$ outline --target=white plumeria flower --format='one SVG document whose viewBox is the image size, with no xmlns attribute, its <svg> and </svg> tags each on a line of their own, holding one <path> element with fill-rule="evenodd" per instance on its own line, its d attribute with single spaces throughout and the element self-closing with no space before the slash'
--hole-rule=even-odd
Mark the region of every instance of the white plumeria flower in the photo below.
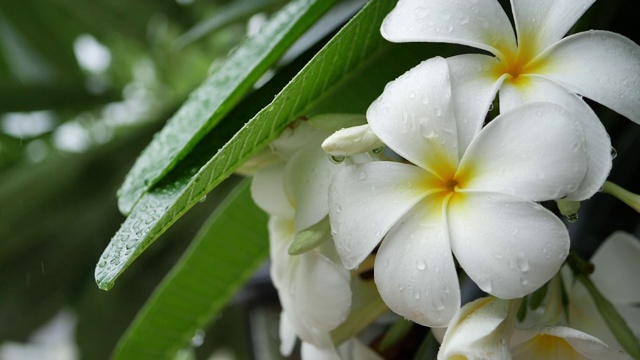
<svg viewBox="0 0 640 360">
<path fill-rule="evenodd" d="M 640 310 L 637 306 L 640 301 L 640 288 L 637 278 L 640 273 L 640 241 L 632 235 L 619 230 L 607 238 L 592 257 L 591 261 L 595 266 L 595 270 L 591 277 L 594 284 L 599 290 L 613 304 L 637 337 L 640 339 Z M 569 322 L 572 327 L 597 337 L 613 347 L 622 348 L 599 313 L 593 300 L 582 283 L 575 281 L 569 290 Z"/>
<path fill-rule="evenodd" d="M 458 141 L 464 148 L 481 127 L 486 113 L 496 94 L 500 90 L 500 111 L 504 112 L 530 101 L 551 101 L 579 114 L 587 144 L 588 164 L 587 175 L 578 189 L 567 197 L 573 200 L 582 200 L 590 197 L 601 187 L 611 168 L 610 139 L 597 117 L 577 94 L 583 95 L 606 106 L 640 124 L 640 47 L 632 41 L 618 34 L 605 31 L 588 31 L 562 38 L 595 0 L 511 0 L 517 38 L 505 12 L 496 0 L 455 1 L 451 0 L 401 0 L 384 21 L 381 29 L 383 37 L 394 42 L 412 42 L 416 41 L 457 43 L 482 49 L 494 55 L 468 54 L 447 58 L 450 68 L 456 116 L 464 121 L 458 129 Z"/>
<path fill-rule="evenodd" d="M 438 353 L 438 360 L 459 359 L 510 359 L 510 347 L 509 343 L 514 329 L 515 316 L 520 301 L 498 299 L 493 297 L 484 297 L 466 304 L 459 310 L 451 321 L 445 335 Z"/>
<path fill-rule="evenodd" d="M 438 355 L 438 360 L 459 359 L 472 359 L 557 360 L 573 359 L 577 360 L 590 359 L 596 360 L 607 359 L 630 359 L 625 353 L 610 348 L 600 340 L 592 336 L 571 328 L 562 326 L 546 326 L 540 325 L 527 330 L 514 329 L 516 315 L 520 301 L 516 300 L 503 300 L 490 297 L 478 299 L 465 305 L 456 313 L 447 330 Z"/>
<path fill-rule="evenodd" d="M 332 172 L 339 168 L 330 162 L 320 143 L 329 133 L 315 130 L 302 121 L 296 128 L 285 133 L 271 146 L 283 160 L 266 166 L 256 172 L 251 188 L 253 198 L 257 205 L 271 215 L 269 223 L 271 266 L 271 278 L 277 290 L 282 307 L 280 330 L 281 352 L 285 355 L 291 354 L 297 337 L 320 348 L 332 348 L 333 344 L 329 332 L 342 323 L 348 315 L 351 303 L 350 272 L 341 265 L 328 230 L 324 239 L 316 248 L 299 255 L 289 255 L 288 250 L 297 232 L 308 228 L 326 218 L 328 211 L 328 187 Z"/>
<path fill-rule="evenodd" d="M 383 94 L 368 108 L 367 117 L 372 130 L 388 147 L 413 164 L 379 161 L 349 166 L 334 175 L 329 194 L 331 224 L 337 249 L 346 267 L 352 269 L 365 259 L 383 238 L 374 266 L 375 280 L 382 298 L 393 311 L 423 325 L 441 327 L 446 325 L 460 305 L 459 286 L 452 251 L 468 275 L 486 292 L 502 298 L 522 297 L 540 287 L 558 271 L 569 250 L 569 238 L 565 226 L 559 219 L 536 202 L 559 198 L 576 189 L 586 172 L 586 158 L 582 133 L 576 120 L 557 105 L 549 103 L 529 104 L 499 116 L 484 128 L 467 146 L 458 142 L 458 123 L 451 93 L 446 60 L 435 58 L 424 62 L 387 85 Z"/>
<path fill-rule="evenodd" d="M 277 290 L 282 307 L 280 334 L 281 340 L 281 353 L 287 356 L 291 354 L 297 337 L 308 343 L 320 348 L 332 348 L 333 344 L 329 332 L 342 323 L 348 315 L 351 303 L 350 272 L 341 266 L 331 240 L 324 241 L 318 248 L 299 255 L 291 256 L 287 251 L 293 237 L 293 222 L 289 219 L 282 219 L 272 216 L 269 223 L 271 258 L 271 278 Z"/>
<path fill-rule="evenodd" d="M 631 358 L 624 352 L 610 348 L 601 340 L 590 335 L 569 327 L 561 326 L 547 326 L 540 329 L 520 330 L 516 330 L 514 337 L 516 340 L 512 342 L 512 348 L 511 352 L 513 360 L 537 360 L 541 359 L 550 360 L 563 360 L 567 359 L 584 360 L 600 360 L 604 359 L 611 360 L 630 360 Z"/>
</svg>

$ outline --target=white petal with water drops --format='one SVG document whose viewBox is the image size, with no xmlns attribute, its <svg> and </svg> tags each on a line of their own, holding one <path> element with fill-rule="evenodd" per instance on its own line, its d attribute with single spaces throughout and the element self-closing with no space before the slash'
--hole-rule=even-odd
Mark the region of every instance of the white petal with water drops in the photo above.
<svg viewBox="0 0 640 360">
<path fill-rule="evenodd" d="M 446 326 L 460 305 L 460 290 L 455 267 L 449 244 L 446 222 L 443 217 L 441 205 L 437 202 L 433 204 L 428 196 L 391 229 L 383 241 L 377 254 L 375 265 L 375 281 L 382 298 L 391 310 L 419 324 L 439 327 Z M 435 206 L 437 209 L 429 210 L 424 207 Z"/>
<path fill-rule="evenodd" d="M 388 146 L 394 151 L 411 162 L 426 169 L 433 165 L 434 159 L 444 159 L 453 166 L 457 165 L 458 156 L 457 141 L 457 131 L 454 112 L 451 102 L 451 88 L 447 63 L 443 58 L 434 58 L 423 62 L 387 85 L 382 95 L 371 104 L 367 111 L 367 118 L 374 133 Z"/>
<path fill-rule="evenodd" d="M 519 46 L 526 46 L 531 48 L 534 53 L 538 53 L 563 37 L 582 15 L 596 0 L 537 0 L 533 1 L 525 0 L 511 0 Z"/>
<path fill-rule="evenodd" d="M 599 191 L 608 176 L 612 166 L 611 143 L 608 133 L 592 109 L 581 98 L 554 82 L 538 76 L 529 76 L 529 86 L 523 87 L 517 87 L 510 84 L 505 84 L 500 91 L 500 101 L 501 111 L 507 112 L 529 102 L 544 101 L 552 102 L 560 105 L 568 112 L 574 114 L 574 118 L 578 120 L 581 126 L 584 138 L 587 160 L 587 170 L 584 178 L 576 190 L 567 195 L 566 199 L 573 200 L 584 200 L 589 198 Z M 567 141 L 557 135 L 548 134 L 549 138 L 556 141 Z"/>
<path fill-rule="evenodd" d="M 581 128 L 576 119 L 558 105 L 549 103 L 531 103 L 502 114 L 485 127 L 471 143 L 460 164 L 459 173 L 466 174 L 469 179 L 460 185 L 466 190 L 492 191 L 510 194 L 535 201 L 558 199 L 575 190 L 582 181 L 586 172 L 586 152 Z"/>
<path fill-rule="evenodd" d="M 483 291 L 502 298 L 512 298 L 521 297 L 534 291 L 556 274 L 568 254 L 569 248 L 569 236 L 565 226 L 555 215 L 536 203 L 505 194 L 481 192 L 462 193 L 463 200 L 453 199 L 448 208 L 449 227 L 452 250 L 463 269 Z"/>
<path fill-rule="evenodd" d="M 513 29 L 506 14 L 497 1 L 491 0 L 457 1 L 451 0 L 401 0 L 394 9 L 383 21 L 381 32 L 385 39 L 395 42 L 436 42 L 457 43 L 483 49 L 497 55 L 502 51 L 515 52 L 516 44 Z"/>
<path fill-rule="evenodd" d="M 425 178 L 432 177 L 429 173 L 415 166 L 390 162 L 373 162 L 346 167 L 335 175 L 329 191 L 329 210 L 332 230 L 337 250 L 340 255 L 345 266 L 350 269 L 354 268 L 367 257 L 387 232 L 407 211 L 425 195 L 424 189 L 421 185 Z"/>
<path fill-rule="evenodd" d="M 557 82 L 574 92 L 594 100 L 640 124 L 640 46 L 624 36 L 610 32 L 593 30 L 572 35 L 556 43 L 544 56 L 549 65 L 540 68 L 540 75 Z"/>
</svg>

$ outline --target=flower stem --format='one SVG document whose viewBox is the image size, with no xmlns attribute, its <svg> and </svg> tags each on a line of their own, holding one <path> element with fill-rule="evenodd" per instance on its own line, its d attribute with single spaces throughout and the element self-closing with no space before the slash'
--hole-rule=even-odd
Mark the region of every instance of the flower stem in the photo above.
<svg viewBox="0 0 640 360">
<path fill-rule="evenodd" d="M 631 192 L 607 180 L 602 187 L 602 192 L 612 195 L 620 200 L 640 213 L 640 195 Z"/>
</svg>

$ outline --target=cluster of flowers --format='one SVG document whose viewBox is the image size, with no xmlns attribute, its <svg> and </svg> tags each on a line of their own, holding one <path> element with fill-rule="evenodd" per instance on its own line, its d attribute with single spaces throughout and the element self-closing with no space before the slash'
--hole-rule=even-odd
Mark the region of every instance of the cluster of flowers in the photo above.
<svg viewBox="0 0 640 360">
<path fill-rule="evenodd" d="M 602 335 L 612 347 L 597 338 L 593 325 L 595 313 L 581 314 L 577 309 L 593 302 L 579 301 L 587 292 L 559 275 L 571 245 L 564 221 L 539 203 L 548 200 L 577 202 L 588 199 L 602 187 L 612 166 L 610 138 L 598 118 L 581 98 L 583 94 L 640 124 L 640 47 L 621 35 L 603 31 L 588 31 L 562 38 L 594 0 L 511 0 L 516 33 L 497 0 L 401 0 L 381 25 L 384 38 L 396 42 L 447 42 L 471 46 L 490 53 L 428 59 L 388 84 L 364 116 L 322 115 L 294 123 L 270 147 L 272 158 L 256 172 L 252 185 L 253 200 L 270 215 L 271 275 L 283 307 L 280 329 L 282 354 L 291 354 L 297 337 L 301 339 L 303 358 L 377 358 L 376 354 L 353 337 L 368 317 L 352 314 L 382 299 L 389 310 L 420 325 L 445 330 L 438 358 L 500 359 L 581 358 L 603 359 L 626 358 L 611 335 Z M 489 296 L 461 305 L 458 267 Z M 548 283 L 543 305 L 520 320 L 516 317 L 523 298 Z M 614 240 L 626 253 L 609 255 L 636 263 L 640 255 L 637 239 Z M 573 315 L 570 323 L 560 299 L 561 287 L 570 288 Z M 485 123 L 489 109 L 499 92 L 499 115 Z M 373 272 L 376 291 L 372 292 L 365 275 Z M 628 303 L 640 300 L 640 294 L 632 294 L 622 300 Z"/>
</svg>

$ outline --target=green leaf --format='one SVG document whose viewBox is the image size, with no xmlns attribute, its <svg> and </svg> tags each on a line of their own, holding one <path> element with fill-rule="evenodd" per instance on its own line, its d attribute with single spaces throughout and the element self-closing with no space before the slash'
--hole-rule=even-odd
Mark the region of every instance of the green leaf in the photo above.
<svg viewBox="0 0 640 360">
<path fill-rule="evenodd" d="M 267 215 L 252 202 L 249 189 L 250 180 L 245 178 L 228 196 L 211 215 L 181 259 L 158 287 L 120 341 L 115 352 L 114 359 L 171 359 L 177 351 L 187 346 L 196 332 L 204 327 L 246 281 L 264 261 L 268 254 Z"/>
<path fill-rule="evenodd" d="M 215 148 L 216 140 L 207 138 L 173 171 L 146 194 L 135 207 L 102 255 L 95 273 L 98 286 L 108 290 L 120 274 L 159 236 L 202 197 L 230 175 L 244 162 L 257 153 L 278 136 L 288 124 L 301 116 L 316 113 L 340 112 L 365 112 L 368 106 L 382 91 L 385 84 L 422 60 L 434 55 L 435 50 L 443 54 L 443 47 L 405 44 L 393 44 L 385 41 L 380 35 L 379 30 L 382 20 L 394 5 L 393 1 L 373 0 L 366 5 L 288 84 L 273 100 L 236 133 L 222 149 Z M 223 127 L 214 132 L 209 136 L 224 138 Z M 232 116 L 235 125 L 241 116 Z"/>
<path fill-rule="evenodd" d="M 154 138 L 137 160 L 118 192 L 120 210 L 125 214 L 129 214 L 142 195 L 146 192 L 172 169 L 178 161 L 185 157 L 193 148 L 240 100 L 267 69 L 274 64 L 296 39 L 326 11 L 332 6 L 335 0 L 298 0 L 290 3 L 275 15 L 256 36 L 249 38 L 232 53 L 223 64 L 193 92 L 185 103 Z"/>
</svg>

